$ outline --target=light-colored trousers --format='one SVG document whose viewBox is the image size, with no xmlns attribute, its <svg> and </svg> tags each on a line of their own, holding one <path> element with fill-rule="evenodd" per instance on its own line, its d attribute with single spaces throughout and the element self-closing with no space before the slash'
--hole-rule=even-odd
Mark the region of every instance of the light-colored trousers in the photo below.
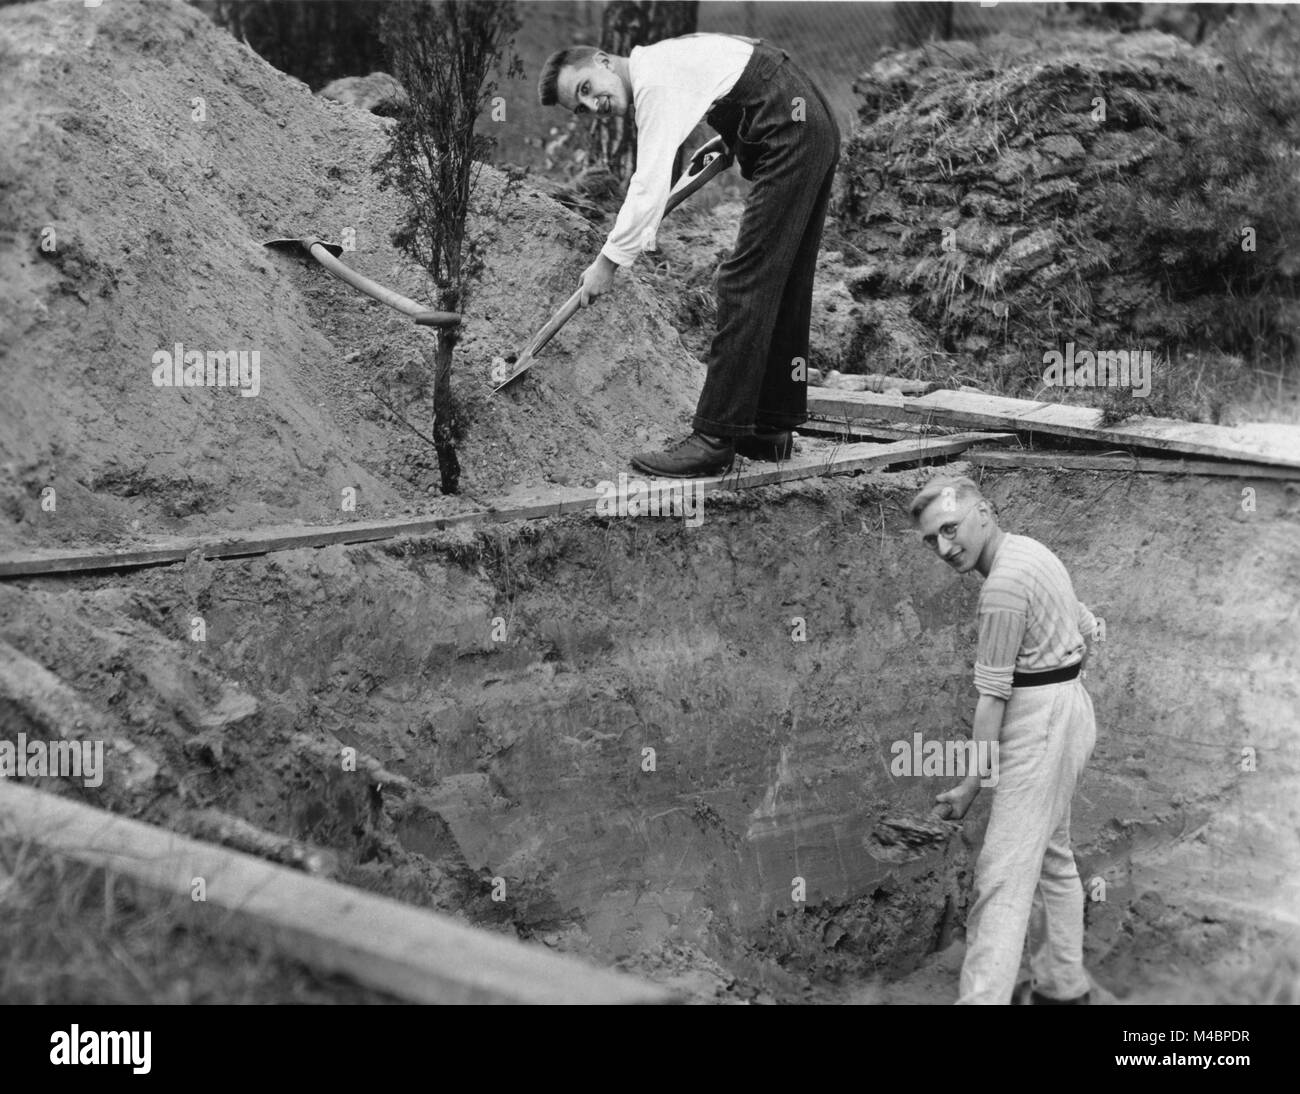
<svg viewBox="0 0 1300 1094">
<path fill-rule="evenodd" d="M 1079 677 L 1072 681 L 1013 690 L 1006 707 L 998 752 L 998 777 L 988 826 L 975 871 L 975 902 L 967 921 L 967 949 L 961 974 L 959 1004 L 1009 1004 L 1014 989 L 1027 935 L 1034 990 L 1053 999 L 1077 998 L 1091 988 L 1082 963 L 1083 923 L 1083 890 L 1071 848 L 1069 831 L 1072 796 L 1095 743 L 1096 729 L 1093 705 Z"/>
</svg>

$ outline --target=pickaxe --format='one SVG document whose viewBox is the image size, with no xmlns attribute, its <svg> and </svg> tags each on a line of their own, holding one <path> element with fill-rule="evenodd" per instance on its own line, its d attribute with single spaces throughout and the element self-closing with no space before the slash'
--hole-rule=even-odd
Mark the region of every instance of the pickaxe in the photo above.
<svg viewBox="0 0 1300 1094">
<path fill-rule="evenodd" d="M 284 238 L 265 241 L 264 246 L 276 249 L 302 249 L 333 275 L 375 299 L 411 317 L 419 325 L 442 327 L 454 326 L 460 323 L 462 317 L 455 313 L 432 310 L 360 274 L 338 260 L 343 247 L 312 236 L 299 239 Z"/>
</svg>

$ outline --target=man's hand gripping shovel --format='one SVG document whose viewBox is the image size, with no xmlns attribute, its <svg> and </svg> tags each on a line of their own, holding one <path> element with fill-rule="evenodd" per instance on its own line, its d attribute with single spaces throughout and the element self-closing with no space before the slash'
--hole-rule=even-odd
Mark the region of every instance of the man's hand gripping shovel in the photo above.
<svg viewBox="0 0 1300 1094">
<path fill-rule="evenodd" d="M 493 370 L 494 393 L 500 391 L 515 381 L 532 366 L 537 355 L 581 307 L 581 288 L 573 294 L 538 332 L 514 363 L 498 361 Z M 681 177 L 669 195 L 664 211 L 665 216 L 731 164 L 733 157 L 719 139 L 707 143 L 693 155 L 690 170 Z"/>
</svg>

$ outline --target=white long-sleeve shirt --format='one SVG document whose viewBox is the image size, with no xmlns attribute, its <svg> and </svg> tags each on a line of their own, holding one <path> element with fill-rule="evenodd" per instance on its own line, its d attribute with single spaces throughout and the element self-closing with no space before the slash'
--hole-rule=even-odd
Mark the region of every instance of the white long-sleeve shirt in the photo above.
<svg viewBox="0 0 1300 1094">
<path fill-rule="evenodd" d="M 619 266 L 629 266 L 643 250 L 652 249 L 672 183 L 671 174 L 677 151 L 716 100 L 727 94 L 737 83 L 753 53 L 753 40 L 720 34 L 697 34 L 671 39 L 631 50 L 628 67 L 637 131 L 637 166 L 614 226 L 601 252 Z"/>
</svg>

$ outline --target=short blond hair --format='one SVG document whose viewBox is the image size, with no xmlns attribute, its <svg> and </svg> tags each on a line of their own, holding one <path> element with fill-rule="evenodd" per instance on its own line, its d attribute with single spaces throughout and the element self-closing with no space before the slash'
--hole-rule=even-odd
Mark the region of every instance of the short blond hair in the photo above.
<svg viewBox="0 0 1300 1094">
<path fill-rule="evenodd" d="M 915 495 L 909 506 L 909 514 L 914 524 L 918 524 L 923 514 L 932 503 L 950 490 L 955 501 L 964 500 L 985 501 L 979 486 L 967 476 L 953 476 L 934 479 Z"/>
</svg>

